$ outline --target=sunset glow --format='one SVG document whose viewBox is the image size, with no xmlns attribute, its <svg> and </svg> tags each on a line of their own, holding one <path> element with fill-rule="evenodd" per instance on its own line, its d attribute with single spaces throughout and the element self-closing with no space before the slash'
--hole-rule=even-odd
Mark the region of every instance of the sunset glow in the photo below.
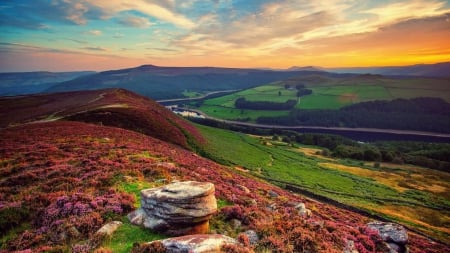
<svg viewBox="0 0 450 253">
<path fill-rule="evenodd" d="M 82 0 L 78 1 L 56 0 L 17 1 L 0 2 L 0 72 L 47 70 L 51 71 L 102 70 L 132 67 L 144 64 L 168 66 L 199 66 L 287 68 L 291 66 L 349 67 L 354 66 L 389 66 L 450 61 L 450 2 L 441 0 L 379 1 L 325 0 L 216 0 L 212 1 L 190 0 L 135 0 L 131 1 L 113 0 Z"/>
</svg>

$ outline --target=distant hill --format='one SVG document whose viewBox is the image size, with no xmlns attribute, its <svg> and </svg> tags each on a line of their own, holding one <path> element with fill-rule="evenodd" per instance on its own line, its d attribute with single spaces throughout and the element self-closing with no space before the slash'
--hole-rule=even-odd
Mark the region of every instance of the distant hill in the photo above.
<svg viewBox="0 0 450 253">
<path fill-rule="evenodd" d="M 297 66 L 293 66 L 289 68 L 286 70 L 291 71 L 327 71 L 323 68 L 314 66 L 307 66 L 301 67 Z"/>
<path fill-rule="evenodd" d="M 326 71 L 334 72 L 339 73 L 352 73 L 365 74 L 365 73 L 386 75 L 401 76 L 410 76 L 433 77 L 450 77 L 450 62 L 442 62 L 444 63 L 428 64 L 421 64 L 406 66 L 397 66 L 375 67 L 366 67 L 344 68 L 327 68 Z"/>
<path fill-rule="evenodd" d="M 28 94 L 39 93 L 61 82 L 71 80 L 78 77 L 96 73 L 92 71 L 66 72 L 49 72 L 41 71 L 39 72 L 22 72 L 0 73 L 0 96 L 8 96 Z"/>
<path fill-rule="evenodd" d="M 66 120 L 95 123 L 101 125 L 113 126 L 135 131 L 167 141 L 188 148 L 193 148 L 202 142 L 202 138 L 196 129 L 185 120 L 175 115 L 167 109 L 152 100 L 123 89 L 105 89 L 107 90 L 84 91 L 11 97 L 0 98 L 0 127 L 2 128 L 29 123 L 46 122 L 60 120 Z"/>
<path fill-rule="evenodd" d="M 47 92 L 59 92 L 79 90 L 91 90 L 109 88 L 124 88 L 154 99 L 184 98 L 183 91 L 207 92 L 225 90 L 243 89 L 292 77 L 311 73 L 311 71 L 280 71 L 253 69 L 223 68 L 203 67 L 160 67 L 152 65 L 144 65 L 139 67 L 126 69 L 107 71 L 74 79 L 69 81 L 63 82 L 48 89 Z"/>
</svg>

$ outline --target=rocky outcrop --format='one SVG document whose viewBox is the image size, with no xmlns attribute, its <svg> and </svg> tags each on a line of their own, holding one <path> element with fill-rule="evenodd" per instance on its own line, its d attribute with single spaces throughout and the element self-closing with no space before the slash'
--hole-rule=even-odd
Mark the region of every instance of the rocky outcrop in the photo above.
<svg viewBox="0 0 450 253">
<path fill-rule="evenodd" d="M 141 225 L 147 228 L 170 235 L 178 236 L 180 235 L 208 233 L 209 227 L 209 219 L 217 210 L 217 203 L 214 194 L 215 189 L 213 184 L 191 181 L 178 182 L 155 188 L 143 190 L 141 192 L 141 207 L 128 215 L 129 220 L 136 225 Z"/>
<path fill-rule="evenodd" d="M 145 252 L 159 252 L 182 253 L 207 253 L 224 252 L 223 247 L 232 245 L 238 247 L 237 241 L 230 237 L 218 234 L 197 234 L 171 238 L 166 239 L 143 244 L 135 247 L 132 252 L 136 253 Z"/>
<path fill-rule="evenodd" d="M 409 251 L 406 246 L 408 242 L 408 237 L 406 229 L 402 226 L 394 223 L 388 223 L 376 221 L 374 222 L 368 223 L 368 227 L 373 230 L 378 232 L 380 236 L 386 243 L 386 245 L 389 249 L 391 253 L 405 253 Z"/>
</svg>

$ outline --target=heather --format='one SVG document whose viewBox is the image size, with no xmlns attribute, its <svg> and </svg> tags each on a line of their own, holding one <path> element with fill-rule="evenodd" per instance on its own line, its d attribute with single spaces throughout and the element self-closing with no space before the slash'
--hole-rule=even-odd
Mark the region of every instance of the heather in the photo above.
<svg viewBox="0 0 450 253">
<path fill-rule="evenodd" d="M 257 251 L 272 250 L 276 252 L 342 252 L 349 240 L 354 241 L 359 252 L 378 252 L 386 250 L 379 237 L 367 228 L 368 218 L 356 213 L 340 209 L 330 205 L 310 200 L 213 162 L 178 146 L 138 133 L 122 129 L 77 122 L 62 121 L 26 125 L 0 130 L 0 179 L 1 251 L 29 250 L 33 252 L 64 252 L 88 249 L 96 239 L 94 233 L 105 223 L 112 220 L 122 220 L 125 215 L 136 208 L 136 193 L 141 187 L 156 186 L 175 180 L 193 180 L 215 183 L 216 197 L 222 203 L 211 224 L 213 232 L 237 236 L 242 232 L 249 229 L 255 230 L 260 237 L 256 245 L 247 246 Z M 435 243 L 410 232 L 410 252 L 444 252 L 450 250 L 447 246 Z M 295 208 L 300 201 L 313 211 L 310 217 L 301 217 Z M 233 227 L 233 220 L 239 220 L 242 225 Z M 107 241 L 117 240 L 113 237 L 100 244 L 107 247 Z M 246 237 L 241 235 L 240 240 L 246 242 Z"/>
</svg>

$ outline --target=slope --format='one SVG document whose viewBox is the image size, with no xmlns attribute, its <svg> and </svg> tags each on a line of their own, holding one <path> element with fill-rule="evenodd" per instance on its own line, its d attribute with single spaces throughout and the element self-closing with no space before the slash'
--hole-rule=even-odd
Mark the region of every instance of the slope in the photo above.
<svg viewBox="0 0 450 253">
<path fill-rule="evenodd" d="M 59 121 L 24 125 L 0 130 L 1 177 L 0 190 L 1 251 L 27 250 L 23 252 L 79 252 L 91 249 L 85 242 L 89 238 L 93 239 L 94 232 L 107 221 L 120 219 L 135 207 L 135 192 L 142 188 L 160 185 L 162 181 L 183 180 L 212 181 L 216 187 L 216 195 L 220 203 L 225 203 L 210 223 L 216 233 L 226 233 L 233 236 L 242 231 L 253 229 L 261 237 L 253 249 L 259 252 L 279 251 L 288 252 L 342 252 L 350 240 L 354 242 L 356 249 L 360 252 L 387 252 L 379 238 L 367 226 L 368 218 L 358 214 L 304 198 L 217 164 L 179 147 L 145 135 L 127 130 L 78 122 Z M 449 247 L 435 243 L 410 232 L 409 236 L 411 252 L 449 252 Z M 301 202 L 313 211 L 310 218 L 302 218 L 293 206 Z M 114 233 L 104 247 L 117 239 Z M 120 252 L 126 252 L 134 241 L 127 244 Z M 233 226 L 233 219 L 239 220 L 243 225 Z M 130 230 L 130 237 L 140 231 Z"/>
<path fill-rule="evenodd" d="M 165 108 L 153 101 L 129 91 L 121 89 L 105 89 L 107 90 L 84 91 L 11 97 L 0 98 L 0 119 L 1 117 L 0 127 L 8 127 L 28 123 L 42 122 L 60 120 L 67 120 L 89 122 L 128 129 L 136 131 L 180 145 L 187 148 L 194 148 L 202 143 L 202 138 L 196 130 L 183 119 L 175 115 Z"/>
</svg>

